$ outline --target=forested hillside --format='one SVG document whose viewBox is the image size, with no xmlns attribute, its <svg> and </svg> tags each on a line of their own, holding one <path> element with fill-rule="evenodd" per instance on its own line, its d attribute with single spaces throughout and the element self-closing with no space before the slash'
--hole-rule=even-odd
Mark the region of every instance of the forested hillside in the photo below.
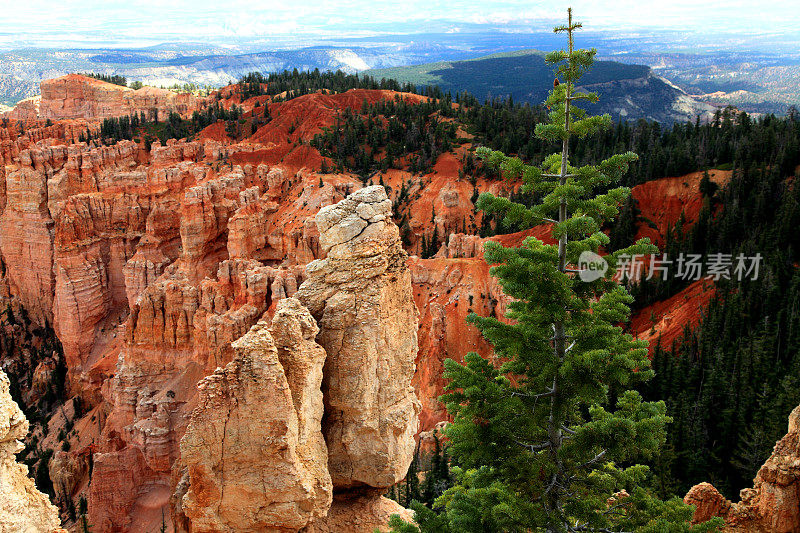
<svg viewBox="0 0 800 533">
<path fill-rule="evenodd" d="M 445 61 L 420 65 L 368 70 L 367 74 L 379 79 L 393 79 L 403 83 L 411 83 L 421 87 L 430 86 L 455 93 L 466 90 L 480 99 L 502 98 L 523 103 L 537 104 L 545 100 L 553 85 L 554 70 L 545 60 L 545 54 L 536 50 L 522 50 L 461 61 Z M 615 119 L 633 119 L 644 118 L 670 123 L 692 119 L 698 114 L 706 116 L 713 112 L 713 106 L 694 100 L 672 84 L 657 76 L 647 66 L 627 64 L 614 61 L 597 61 L 580 81 L 581 89 L 603 93 L 602 101 L 586 106 L 589 113 L 608 113 Z"/>
<path fill-rule="evenodd" d="M 657 467 L 660 490 L 681 494 L 698 481 L 710 480 L 731 498 L 748 484 L 776 441 L 785 431 L 786 416 L 800 401 L 800 272 L 798 266 L 800 250 L 800 191 L 792 179 L 800 162 L 800 121 L 794 113 L 786 117 L 768 116 L 755 120 L 744 114 L 724 109 L 710 123 L 689 122 L 668 127 L 650 121 L 618 122 L 614 128 L 572 143 L 575 164 L 585 164 L 629 149 L 640 156 L 622 182 L 631 187 L 653 180 L 713 168 L 733 171 L 731 181 L 722 188 L 708 182 L 698 222 L 688 230 L 679 218 L 673 226 L 662 251 L 674 258 L 681 254 L 740 254 L 764 256 L 758 280 L 718 280 L 716 294 L 707 309 L 701 309 L 701 325 L 672 346 L 656 346 L 653 352 L 656 377 L 641 389 L 648 399 L 665 399 L 674 422 L 669 428 L 669 447 Z M 424 105 L 410 105 L 400 101 L 364 106 L 360 113 L 345 113 L 338 124 L 312 142 L 340 168 L 366 174 L 399 165 L 414 172 L 429 170 L 437 156 L 456 142 L 453 124 L 463 124 L 477 143 L 520 156 L 525 161 L 537 163 L 556 148 L 528 134 L 545 117 L 546 109 L 497 99 L 484 103 L 464 92 L 453 97 L 431 91 L 439 99 Z M 631 285 L 636 310 L 678 294 L 689 282 L 673 279 L 655 279 Z M 610 229 L 614 247 L 630 245 L 640 227 L 652 223 L 638 215 L 634 200 Z M 484 236 L 517 231 L 521 228 L 499 226 L 488 216 L 481 228 L 471 230 Z M 464 175 L 492 175 L 492 171 L 468 156 L 461 169 Z M 391 117 L 388 124 L 375 119 L 382 116 Z"/>
</svg>

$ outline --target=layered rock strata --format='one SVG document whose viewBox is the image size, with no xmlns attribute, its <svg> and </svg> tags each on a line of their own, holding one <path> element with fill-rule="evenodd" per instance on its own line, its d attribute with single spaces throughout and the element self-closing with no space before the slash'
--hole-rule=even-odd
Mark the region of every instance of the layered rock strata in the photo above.
<svg viewBox="0 0 800 533">
<path fill-rule="evenodd" d="M 335 529 L 339 523 L 371 532 L 399 507 L 379 497 L 385 488 L 404 476 L 411 458 L 419 408 L 410 386 L 417 387 L 426 404 L 421 422 L 429 429 L 446 414 L 436 402 L 442 383 L 438 376 L 442 358 L 463 356 L 462 348 L 480 337 L 473 327 L 465 336 L 462 313 L 503 311 L 477 245 L 464 245 L 441 259 L 409 259 L 401 249 L 390 202 L 406 184 L 413 191 L 413 210 L 426 225 L 435 207 L 440 237 L 470 220 L 472 184 L 454 178 L 456 158 L 446 154 L 434 181 L 393 170 L 383 175 L 387 188 L 369 187 L 335 208 L 330 207 L 361 186 L 356 175 L 318 173 L 320 154 L 305 141 L 335 120 L 338 110 L 396 96 L 392 92 L 358 90 L 336 95 L 311 94 L 284 102 L 221 100 L 223 107 L 234 102 L 261 115 L 268 104 L 274 119 L 238 143 L 224 135 L 224 123 L 213 124 L 190 141 L 171 140 L 148 147 L 126 140 L 107 147 L 85 138 L 98 135 L 100 114 L 128 114 L 131 110 L 117 101 L 132 91 L 83 78 L 85 103 L 56 88 L 50 98 L 60 110 L 82 118 L 38 122 L 0 127 L 0 264 L 9 296 L 27 309 L 34 324 L 52 324 L 64 348 L 70 394 L 79 395 L 87 408 L 76 422 L 71 451 L 57 451 L 48 467 L 60 497 L 89 498 L 88 519 L 94 531 L 157 531 L 181 476 L 173 478 L 174 467 L 181 464 L 181 441 L 200 401 L 196 384 L 237 358 L 232 344 L 263 319 L 270 327 L 295 407 L 305 401 L 304 384 L 294 385 L 272 317 L 308 276 L 314 278 L 303 291 L 322 328 L 316 339 L 329 350 L 321 390 L 325 393 L 322 435 L 335 444 L 329 453 L 334 500 L 327 515 L 304 510 L 310 527 Z M 32 375 L 46 388 L 55 358 Z M 431 230 L 412 222 L 409 248 Z M 308 424 L 298 419 L 298 443 Z M 47 447 L 60 448 L 52 430 Z M 414 302 L 425 314 L 418 326 Z M 413 382 L 415 354 L 420 368 Z M 162 119 L 168 109 L 155 105 Z"/>
<path fill-rule="evenodd" d="M 70 74 L 58 78 L 42 81 L 40 85 L 41 97 L 38 103 L 39 119 L 98 119 L 144 113 L 149 120 L 157 118 L 163 120 L 172 112 L 187 115 L 200 108 L 204 100 L 189 94 L 181 94 L 153 87 L 143 87 L 137 90 L 113 84 L 78 74 Z"/>
</svg>

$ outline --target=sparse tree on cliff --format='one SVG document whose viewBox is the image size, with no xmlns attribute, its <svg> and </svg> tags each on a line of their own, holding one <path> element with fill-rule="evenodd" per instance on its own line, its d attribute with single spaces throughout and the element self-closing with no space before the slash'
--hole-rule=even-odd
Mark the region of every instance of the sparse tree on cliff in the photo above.
<svg viewBox="0 0 800 533">
<path fill-rule="evenodd" d="M 658 251 L 646 239 L 604 257 L 610 267 L 597 280 L 581 274 L 581 254 L 596 253 L 610 241 L 600 227 L 615 217 L 631 190 L 614 186 L 638 157 L 630 152 L 613 156 L 599 164 L 576 167 L 569 163 L 571 137 L 583 138 L 611 125 L 609 116 L 588 116 L 576 103 L 597 101 L 597 94 L 576 91 L 576 84 L 593 62 L 595 50 L 573 49 L 573 32 L 582 26 L 573 22 L 570 9 L 568 24 L 554 30 L 568 35 L 568 49 L 548 54 L 547 61 L 557 66 L 558 83 L 547 98 L 550 122 L 536 126 L 535 134 L 544 141 L 559 143 L 562 149 L 546 158 L 540 166 L 524 164 L 520 159 L 484 149 L 478 154 L 508 180 L 522 180 L 522 193 L 538 200 L 532 206 L 483 193 L 478 207 L 508 226 L 528 227 L 551 222 L 557 245 L 547 245 L 530 236 L 518 249 L 487 241 L 485 257 L 510 300 L 506 316 L 510 322 L 471 315 L 469 319 L 495 348 L 491 361 L 475 353 L 467 354 L 464 364 L 446 360 L 447 394 L 442 398 L 454 420 L 446 430 L 450 454 L 458 466 L 455 485 L 438 499 L 434 510 L 415 504 L 418 527 L 425 532 L 453 532 L 712 531 L 718 523 L 690 526 L 692 510 L 678 498 L 663 502 L 646 489 L 649 469 L 635 461 L 653 458 L 665 441 L 665 426 L 669 422 L 663 402 L 646 402 L 630 387 L 652 377 L 645 343 L 625 334 L 619 324 L 628 320 L 632 296 L 612 278 L 623 254 L 648 254 Z M 417 531 L 417 527 L 393 519 L 396 531 Z"/>
</svg>

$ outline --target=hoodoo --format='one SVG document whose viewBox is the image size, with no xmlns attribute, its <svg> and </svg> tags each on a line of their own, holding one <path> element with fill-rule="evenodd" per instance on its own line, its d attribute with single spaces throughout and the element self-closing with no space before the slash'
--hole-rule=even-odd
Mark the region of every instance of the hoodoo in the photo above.
<svg viewBox="0 0 800 533">
<path fill-rule="evenodd" d="M 299 289 L 297 296 L 317 318 L 321 329 L 318 339 L 328 354 L 323 389 L 326 406 L 325 433 L 329 448 L 329 466 L 335 488 L 349 488 L 363 486 L 387 488 L 403 478 L 412 458 L 420 406 L 411 385 L 417 348 L 417 313 L 412 296 L 411 274 L 406 262 L 407 255 L 401 245 L 398 228 L 391 220 L 391 203 L 382 185 L 360 189 L 338 204 L 323 208 L 316 217 L 322 247 L 328 258 L 311 262 L 307 268 L 308 278 Z"/>
<path fill-rule="evenodd" d="M 235 359 L 198 383 L 199 399 L 180 446 L 182 474 L 174 499 L 178 523 L 182 531 L 298 531 L 327 513 L 331 503 L 331 483 L 327 468 L 327 449 L 320 428 L 323 411 L 321 385 L 325 351 L 313 340 L 318 330 L 314 320 L 295 298 L 280 301 L 270 330 L 265 320 L 260 321 L 234 343 Z"/>
<path fill-rule="evenodd" d="M 298 531 L 307 526 L 316 531 L 348 531 L 368 533 L 385 525 L 392 514 L 409 515 L 404 509 L 380 494 L 403 478 L 412 459 L 420 406 L 411 383 L 417 349 L 417 313 L 412 296 L 411 276 L 396 226 L 391 220 L 391 205 L 382 186 L 362 188 L 337 204 L 322 208 L 316 218 L 322 248 L 328 257 L 308 264 L 308 277 L 294 297 L 279 301 L 270 327 L 266 316 L 234 343 L 234 360 L 199 382 L 199 400 L 180 444 L 180 480 L 173 499 L 177 523 L 185 531 Z"/>
</svg>

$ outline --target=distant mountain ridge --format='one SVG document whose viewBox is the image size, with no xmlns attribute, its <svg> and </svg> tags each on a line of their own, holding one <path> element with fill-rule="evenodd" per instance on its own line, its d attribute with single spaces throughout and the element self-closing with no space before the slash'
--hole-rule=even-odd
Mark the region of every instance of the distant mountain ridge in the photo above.
<svg viewBox="0 0 800 533">
<path fill-rule="evenodd" d="M 544 62 L 544 52 L 532 49 L 494 54 L 471 59 L 479 50 L 467 50 L 417 43 L 405 43 L 394 46 L 359 46 L 351 47 L 321 46 L 263 52 L 227 53 L 219 47 L 199 45 L 178 50 L 161 47 L 121 50 L 117 49 L 65 50 L 55 54 L 43 49 L 29 49 L 0 53 L 0 104 L 12 105 L 24 98 L 38 94 L 40 81 L 76 72 L 94 72 L 119 75 L 157 87 L 188 83 L 204 86 L 224 86 L 250 72 L 271 73 L 285 70 L 362 72 L 378 78 L 385 77 L 422 86 L 435 85 L 452 92 L 466 90 L 480 98 L 511 96 L 517 102 L 541 103 L 552 86 L 554 69 Z M 631 120 L 646 118 L 666 123 L 681 122 L 709 116 L 717 108 L 694 99 L 672 83 L 654 74 L 649 66 L 598 60 L 582 81 L 585 88 L 601 93 L 600 103 L 590 106 L 590 112 L 609 113 L 613 118 Z"/>
<path fill-rule="evenodd" d="M 390 78 L 419 85 L 436 85 L 446 91 L 455 92 L 466 90 L 480 99 L 511 96 L 516 102 L 540 103 L 544 101 L 553 83 L 555 69 L 544 61 L 545 53 L 537 50 L 524 50 L 515 52 L 495 54 L 475 59 L 439 62 L 421 65 L 369 70 L 365 73 L 377 78 Z M 585 90 L 598 92 L 601 98 L 599 103 L 587 106 L 592 113 L 608 113 L 615 119 L 633 119 L 644 118 L 669 123 L 693 120 L 699 115 L 703 119 L 707 118 L 717 107 L 695 100 L 669 81 L 655 74 L 649 66 L 627 64 L 611 61 L 596 61 L 593 67 L 582 79 L 580 87 Z"/>
<path fill-rule="evenodd" d="M 39 84 L 43 80 L 55 78 L 71 73 L 92 72 L 125 76 L 130 81 L 142 81 L 145 85 L 162 86 L 189 83 L 219 87 L 238 80 L 241 76 L 254 71 L 266 73 L 288 70 L 341 70 L 350 74 L 373 68 L 382 68 L 423 63 L 443 59 L 452 60 L 473 57 L 486 51 L 439 46 L 432 43 L 403 43 L 390 46 L 319 46 L 280 50 L 237 53 L 200 43 L 174 47 L 162 46 L 137 49 L 76 49 L 58 50 L 29 48 L 0 53 L 0 104 L 12 105 L 25 98 L 38 94 Z"/>
</svg>

